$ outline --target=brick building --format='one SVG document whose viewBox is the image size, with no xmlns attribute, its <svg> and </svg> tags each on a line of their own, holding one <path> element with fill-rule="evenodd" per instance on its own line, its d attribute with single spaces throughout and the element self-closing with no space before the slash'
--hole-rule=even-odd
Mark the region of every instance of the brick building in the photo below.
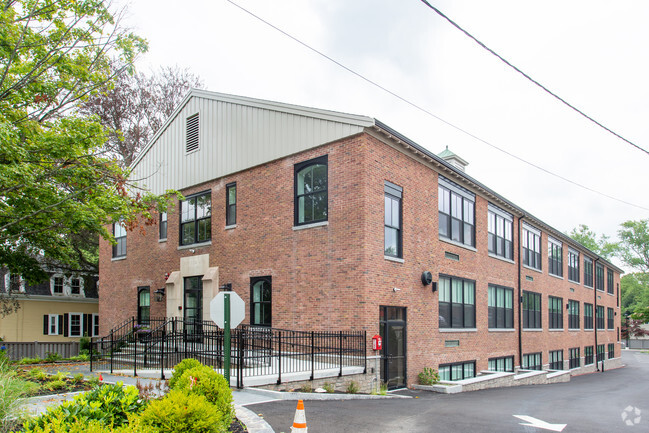
<svg viewBox="0 0 649 433">
<path fill-rule="evenodd" d="M 229 283 L 249 307 L 245 323 L 292 330 L 357 329 L 384 336 L 380 373 L 393 386 L 414 383 L 424 367 L 439 368 L 443 378 L 462 379 L 487 369 L 511 371 L 516 368 L 594 370 L 596 353 L 603 359 L 619 359 L 619 282 L 621 270 L 466 174 L 466 161 L 447 150 L 436 156 L 374 118 L 195 90 L 187 97 L 134 163 L 132 177 L 157 194 L 175 188 L 186 197 L 143 234 L 114 227 L 118 245 L 100 244 L 101 334 L 129 317 L 174 316 L 209 319 L 209 302 L 222 284 Z"/>
</svg>

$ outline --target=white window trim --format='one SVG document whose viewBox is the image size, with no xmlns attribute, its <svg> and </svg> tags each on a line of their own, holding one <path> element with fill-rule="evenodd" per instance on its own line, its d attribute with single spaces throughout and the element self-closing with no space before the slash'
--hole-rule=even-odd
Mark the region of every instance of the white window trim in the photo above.
<svg viewBox="0 0 649 433">
<path fill-rule="evenodd" d="M 55 314 L 48 314 L 48 335 L 59 335 L 60 330 L 59 329 L 59 315 Z M 52 329 L 52 318 L 54 318 L 55 331 L 53 334 Z"/>
<path fill-rule="evenodd" d="M 5 279 L 5 290 L 8 294 L 10 290 L 11 274 L 10 272 L 7 272 L 4 277 Z M 25 293 L 25 280 L 21 277 L 23 276 L 19 276 L 19 288 L 18 292 L 21 293 Z"/>
<path fill-rule="evenodd" d="M 84 325 L 83 321 L 84 317 L 83 313 L 68 313 L 68 336 L 74 338 L 79 337 L 83 337 L 83 331 Z M 72 332 L 72 317 L 78 315 L 80 318 L 80 335 L 73 335 Z"/>
<path fill-rule="evenodd" d="M 92 337 L 96 337 L 99 336 L 99 332 L 95 332 L 95 324 L 98 322 L 99 314 L 93 313 L 91 317 L 92 322 L 91 331 Z"/>
<path fill-rule="evenodd" d="M 84 285 L 84 281 L 83 277 L 74 275 L 67 279 L 69 283 L 69 292 L 70 296 L 81 297 L 85 297 Z M 77 294 L 73 294 L 71 290 L 72 290 L 72 284 L 71 286 L 72 279 L 78 279 L 79 281 L 79 293 Z M 64 286 L 65 288 L 65 283 Z"/>
</svg>

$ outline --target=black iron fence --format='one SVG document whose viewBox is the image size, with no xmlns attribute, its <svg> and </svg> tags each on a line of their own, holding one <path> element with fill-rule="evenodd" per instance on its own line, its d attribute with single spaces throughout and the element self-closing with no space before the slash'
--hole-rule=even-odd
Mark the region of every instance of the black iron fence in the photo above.
<svg viewBox="0 0 649 433">
<path fill-rule="evenodd" d="M 307 373 L 313 380 L 317 371 L 325 371 L 327 376 L 343 375 L 345 367 L 360 367 L 366 371 L 366 333 L 362 331 L 297 331 L 242 325 L 231 331 L 231 375 L 235 375 L 236 387 L 243 387 L 244 378 L 267 376 L 281 383 L 288 373 Z M 136 323 L 134 318 L 121 324 L 106 337 L 92 339 L 91 370 L 104 370 L 112 372 L 119 370 L 130 370 L 136 376 L 139 370 L 159 369 L 161 378 L 165 379 L 165 369 L 170 369 L 184 358 L 194 358 L 217 369 L 222 369 L 224 362 L 223 330 L 210 321 L 198 321 L 175 318 L 162 319 L 152 318 L 144 325 Z"/>
</svg>

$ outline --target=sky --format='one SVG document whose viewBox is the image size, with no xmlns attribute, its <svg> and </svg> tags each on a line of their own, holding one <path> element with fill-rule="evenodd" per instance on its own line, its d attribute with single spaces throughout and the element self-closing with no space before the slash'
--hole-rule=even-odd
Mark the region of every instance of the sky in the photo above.
<svg viewBox="0 0 649 433">
<path fill-rule="evenodd" d="M 467 173 L 555 228 L 565 233 L 581 224 L 615 239 L 621 222 L 649 218 L 649 155 L 604 131 L 525 79 L 417 0 L 231 0 L 237 4 L 400 97 L 396 97 L 371 84 L 277 31 L 225 0 L 132 0 L 127 6 L 126 24 L 149 42 L 149 51 L 135 63 L 138 70 L 147 73 L 161 66 L 180 66 L 202 77 L 207 90 L 374 117 L 433 152 L 439 153 L 447 147 L 469 162 Z M 643 0 L 605 1 L 596 0 L 530 1 L 430 0 L 431 4 L 513 64 L 575 106 L 629 140 L 649 151 L 649 2 Z M 489 146 L 486 142 L 548 171 L 635 206 L 613 200 L 560 179 Z M 418 106 L 438 117 L 424 113 L 403 100 Z M 460 131 L 468 131 L 479 140 Z"/>
</svg>

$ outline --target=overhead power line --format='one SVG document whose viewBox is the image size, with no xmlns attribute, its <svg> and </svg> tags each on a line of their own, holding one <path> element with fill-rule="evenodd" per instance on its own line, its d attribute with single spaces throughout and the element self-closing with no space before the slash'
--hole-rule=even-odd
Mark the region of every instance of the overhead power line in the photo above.
<svg viewBox="0 0 649 433">
<path fill-rule="evenodd" d="M 376 87 L 429 116 L 430 116 L 462 133 L 507 155 L 541 171 L 576 186 L 602 196 L 621 203 L 644 210 L 649 211 L 649 208 L 638 205 L 607 194 L 594 189 L 574 181 L 535 164 L 524 159 L 485 140 L 466 130 L 446 120 L 426 109 L 414 103 L 348 67 L 322 52 L 316 49 L 257 15 L 231 0 L 226 0 L 230 3 L 251 16 L 308 49 L 335 64 L 368 83 Z"/>
<path fill-rule="evenodd" d="M 598 126 L 620 139 L 641 151 L 649 155 L 649 151 L 643 148 L 616 132 L 599 122 L 558 95 L 550 90 L 548 88 L 514 65 L 490 48 L 452 20 L 437 8 L 429 3 L 427 0 L 419 0 L 431 9 L 483 48 L 520 74 L 547 93 L 555 98 L 568 107 Z"/>
</svg>

